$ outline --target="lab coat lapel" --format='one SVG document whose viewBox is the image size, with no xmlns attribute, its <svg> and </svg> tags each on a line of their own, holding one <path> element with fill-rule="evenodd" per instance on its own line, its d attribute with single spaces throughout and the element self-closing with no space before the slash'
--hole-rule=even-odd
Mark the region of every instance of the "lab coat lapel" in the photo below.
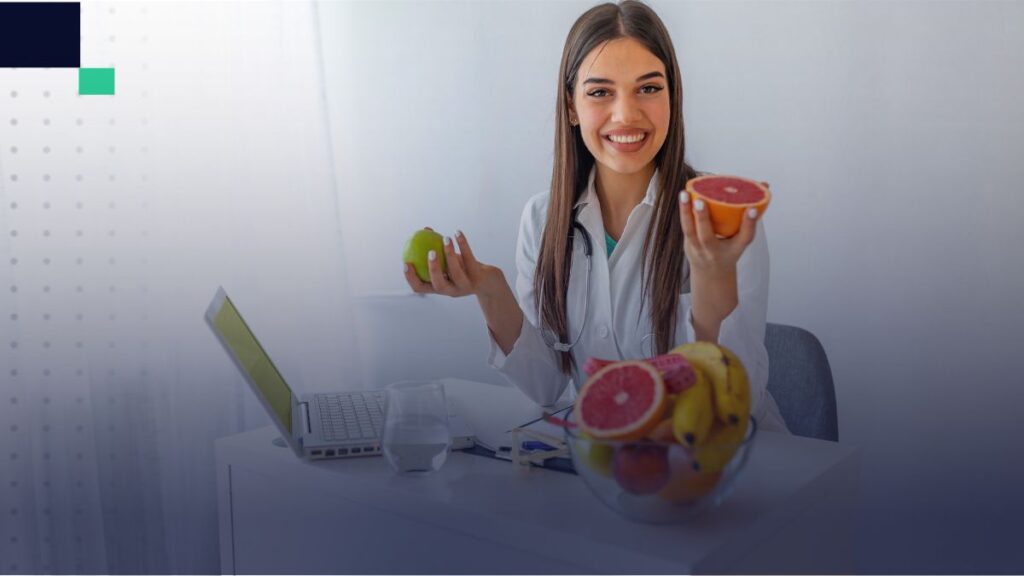
<svg viewBox="0 0 1024 576">
<path fill-rule="evenodd" d="M 643 257 L 643 246 L 653 215 L 660 174 L 656 170 L 649 183 L 644 199 L 632 210 L 622 235 L 609 260 L 610 306 L 616 311 L 613 319 L 618 346 L 623 358 L 639 358 L 651 355 L 652 345 L 643 341 L 651 332 L 649 313 L 643 309 L 646 302 L 641 281 L 641 273 Z"/>
<path fill-rule="evenodd" d="M 588 316 L 580 346 L 590 356 L 613 359 L 620 356 L 614 335 L 607 250 L 605 244 L 605 230 L 603 226 L 598 198 L 593 188 L 593 177 L 588 189 L 578 216 L 579 221 L 592 237 L 593 253 L 590 286 L 590 298 Z M 585 258 L 574 258 L 572 271 L 573 279 L 571 296 L 582 300 L 586 281 L 586 267 Z M 577 317 L 582 317 L 582 301 L 578 306 L 579 312 Z M 577 360 L 581 365 L 587 358 L 581 358 Z"/>
</svg>

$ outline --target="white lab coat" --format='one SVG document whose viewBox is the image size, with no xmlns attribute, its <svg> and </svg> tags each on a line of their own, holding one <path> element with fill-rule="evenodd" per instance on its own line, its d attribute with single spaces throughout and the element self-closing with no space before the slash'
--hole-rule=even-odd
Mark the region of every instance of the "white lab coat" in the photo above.
<svg viewBox="0 0 1024 576">
<path fill-rule="evenodd" d="M 649 313 L 637 314 L 645 304 L 640 279 L 642 245 L 652 217 L 657 189 L 658 172 L 653 176 L 643 201 L 633 209 L 617 245 L 609 258 L 606 248 L 603 222 L 592 169 L 587 188 L 576 205 L 582 205 L 577 218 L 592 237 L 593 249 L 589 306 L 584 320 L 584 292 L 586 288 L 586 259 L 583 248 L 584 242 L 577 231 L 567 297 L 569 342 L 575 337 L 585 320 L 585 328 L 572 351 L 576 375 L 586 358 L 635 359 L 651 356 L 654 345 Z M 562 373 L 556 353 L 546 344 L 539 330 L 533 281 L 548 205 L 549 191 L 530 197 L 523 211 L 516 248 L 516 295 L 524 316 L 521 332 L 508 356 L 504 355 L 488 330 L 490 342 L 489 364 L 540 406 L 551 406 L 564 395 L 573 398 L 579 383 L 566 387 L 574 379 Z M 751 386 L 752 410 L 762 430 L 787 431 L 776 403 L 767 390 L 768 357 L 764 342 L 768 294 L 769 258 L 763 223 L 759 219 L 754 241 L 744 252 L 737 264 L 738 306 L 721 323 L 718 342 L 735 352 L 748 371 Z M 691 312 L 691 294 L 680 295 L 675 344 L 696 341 Z"/>
</svg>

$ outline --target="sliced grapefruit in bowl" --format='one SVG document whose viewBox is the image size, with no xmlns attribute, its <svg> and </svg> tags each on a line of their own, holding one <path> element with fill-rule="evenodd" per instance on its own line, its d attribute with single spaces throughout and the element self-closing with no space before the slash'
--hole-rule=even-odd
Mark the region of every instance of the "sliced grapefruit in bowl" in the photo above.
<svg viewBox="0 0 1024 576">
<path fill-rule="evenodd" d="M 695 383 L 696 377 L 694 369 L 684 355 L 676 353 L 668 353 L 641 360 L 656 368 L 662 376 L 670 394 L 677 394 L 687 389 Z M 620 361 L 591 357 L 586 360 L 582 367 L 583 372 L 589 377 L 593 375 L 602 368 Z"/>
<path fill-rule="evenodd" d="M 622 440 L 639 440 L 653 430 L 662 420 L 668 400 L 668 390 L 658 369 L 646 362 L 640 361 L 622 361 L 605 366 L 591 376 L 581 390 L 575 404 L 574 417 L 583 432 L 595 439 Z"/>
<path fill-rule="evenodd" d="M 700 198 L 705 200 L 715 234 L 727 238 L 737 234 L 747 210 L 752 207 L 757 209 L 759 217 L 764 213 L 771 199 L 771 194 L 765 185 L 754 180 L 735 176 L 721 175 L 708 175 L 687 180 L 686 189 L 693 198 Z"/>
</svg>

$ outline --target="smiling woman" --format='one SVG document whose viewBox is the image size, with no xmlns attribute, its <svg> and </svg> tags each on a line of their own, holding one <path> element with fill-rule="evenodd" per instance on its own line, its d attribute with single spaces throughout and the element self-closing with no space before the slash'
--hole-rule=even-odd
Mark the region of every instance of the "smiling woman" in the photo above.
<svg viewBox="0 0 1024 576">
<path fill-rule="evenodd" d="M 686 161 L 681 109 L 682 87 L 678 65 L 668 32 L 654 11 L 640 2 L 598 5 L 580 16 L 568 34 L 560 69 L 561 89 L 557 92 L 555 154 L 550 198 L 532 282 L 540 321 L 557 334 L 568 334 L 566 291 L 570 280 L 560 273 L 572 260 L 568 239 L 572 212 L 585 197 L 591 180 L 603 231 L 619 243 L 618 254 L 623 254 L 627 222 L 636 207 L 656 204 L 654 219 L 642 235 L 631 233 L 644 244 L 637 257 L 639 280 L 646 294 L 648 312 L 658 351 L 668 351 L 673 341 L 678 315 L 678 296 L 689 276 L 674 196 L 696 172 Z M 564 372 L 575 360 L 562 355 L 560 363 Z M 680 274 L 647 274 L 648 270 L 678 270 Z M 648 199 L 648 187 L 657 189 Z M 656 250 L 649 249 L 657 236 Z"/>
<path fill-rule="evenodd" d="M 435 258 L 430 264 L 430 281 L 423 281 L 408 267 L 405 278 L 415 292 L 477 297 L 491 336 L 490 365 L 540 405 L 554 404 L 571 381 L 581 387 L 580 367 L 588 358 L 625 359 L 662 354 L 682 343 L 700 340 L 716 341 L 733 351 L 747 368 L 751 380 L 753 412 L 765 429 L 786 430 L 774 401 L 767 391 L 767 353 L 764 346 L 768 280 L 767 246 L 756 215 L 745 219 L 739 232 L 730 238 L 716 238 L 702 200 L 691 202 L 679 192 L 699 173 L 686 163 L 680 72 L 669 33 L 653 10 L 638 1 L 626 0 L 618 4 L 600 4 L 580 16 L 570 31 L 563 50 L 556 95 L 555 152 L 550 189 L 531 198 L 523 211 L 516 252 L 517 273 L 514 293 L 500 269 L 477 260 L 464 234 L 446 242 L 444 253 L 448 268 L 446 275 Z M 594 238 L 605 238 L 608 251 L 590 250 Z"/>
</svg>

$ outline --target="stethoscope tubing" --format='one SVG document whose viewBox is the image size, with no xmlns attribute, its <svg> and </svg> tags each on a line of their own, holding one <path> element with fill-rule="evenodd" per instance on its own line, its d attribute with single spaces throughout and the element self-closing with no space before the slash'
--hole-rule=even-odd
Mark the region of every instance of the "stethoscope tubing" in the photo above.
<svg viewBox="0 0 1024 576">
<path fill-rule="evenodd" d="M 586 260 L 586 279 L 584 297 L 584 310 L 583 321 L 575 337 L 568 343 L 559 342 L 549 343 L 545 337 L 544 341 L 556 352 L 570 352 L 580 339 L 586 327 L 586 319 L 589 312 L 589 303 L 593 247 L 591 236 L 577 218 L 579 208 L 575 208 L 572 213 L 572 221 L 570 231 L 568 250 L 570 257 L 573 251 L 576 231 L 581 232 L 584 243 L 583 247 Z"/>
<path fill-rule="evenodd" d="M 546 332 L 542 333 L 544 341 L 549 347 L 558 352 L 570 352 L 579 341 L 586 327 L 589 306 L 590 288 L 593 257 L 593 245 L 591 235 L 577 219 L 579 208 L 575 208 L 572 213 L 572 221 L 570 230 L 569 243 L 567 251 L 571 258 L 575 244 L 574 240 L 579 231 L 583 240 L 583 251 L 586 258 L 586 276 L 584 298 L 583 321 L 575 336 L 567 343 L 547 337 Z M 652 348 L 653 333 L 646 335 L 642 341 L 646 341 L 648 347 Z M 652 356 L 654 351 L 644 348 L 648 356 Z"/>
</svg>

